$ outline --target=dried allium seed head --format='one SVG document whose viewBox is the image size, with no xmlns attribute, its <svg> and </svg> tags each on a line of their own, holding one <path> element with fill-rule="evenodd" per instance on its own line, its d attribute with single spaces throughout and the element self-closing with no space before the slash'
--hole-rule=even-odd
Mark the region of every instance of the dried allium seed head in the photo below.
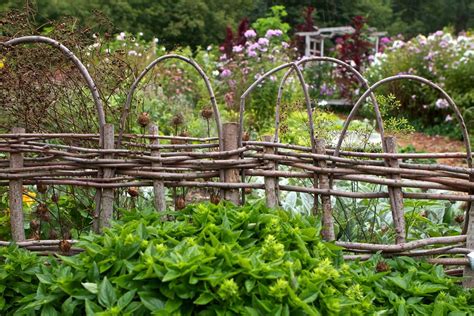
<svg viewBox="0 0 474 316">
<path fill-rule="evenodd" d="M 464 215 L 459 215 L 455 217 L 455 221 L 458 223 L 460 223 L 460 224 L 464 222 L 465 218 Z"/>
<path fill-rule="evenodd" d="M 251 194 L 252 192 L 252 188 L 248 188 L 248 187 L 244 189 L 244 193 L 247 194 Z"/>
<path fill-rule="evenodd" d="M 40 225 L 39 221 L 34 219 L 34 221 L 33 219 L 30 223 L 30 228 L 33 230 L 37 230 L 40 226 Z"/>
<path fill-rule="evenodd" d="M 61 242 L 60 240 L 59 246 L 60 250 L 64 253 L 69 253 L 69 252 L 71 248 L 71 244 L 70 242 L 66 240 L 62 240 Z"/>
<path fill-rule="evenodd" d="M 37 190 L 38 192 L 43 194 L 47 192 L 48 188 L 49 187 L 45 184 L 37 184 Z"/>
<path fill-rule="evenodd" d="M 139 195 L 139 191 L 138 187 L 129 187 L 127 191 L 129 195 L 133 198 L 138 197 Z"/>
<path fill-rule="evenodd" d="M 220 201 L 220 197 L 216 194 L 211 194 L 210 197 L 210 202 L 217 205 L 217 203 L 218 205 Z"/>
<path fill-rule="evenodd" d="M 248 132 L 244 132 L 242 136 L 242 141 L 249 141 L 250 137 L 249 133 Z"/>
<path fill-rule="evenodd" d="M 189 137 L 190 135 L 188 131 L 184 131 L 180 133 L 179 136 L 184 137 Z"/>
<path fill-rule="evenodd" d="M 203 108 L 201 112 L 201 116 L 205 119 L 209 119 L 213 116 L 213 112 L 212 108 L 208 107 L 204 107 L 206 108 Z"/>
<path fill-rule="evenodd" d="M 174 115 L 171 121 L 172 125 L 174 126 L 178 126 L 182 124 L 183 124 L 184 120 L 183 116 L 181 116 L 183 115 L 179 113 L 175 115 Z"/>
<path fill-rule="evenodd" d="M 379 261 L 376 266 L 376 271 L 379 272 L 386 272 L 390 270 L 390 266 L 384 261 Z"/>
<path fill-rule="evenodd" d="M 45 213 L 48 213 L 49 211 L 47 205 L 43 203 L 41 203 L 37 206 L 37 210 L 36 210 L 39 216 L 40 216 Z"/>
<path fill-rule="evenodd" d="M 185 208 L 186 204 L 184 197 L 180 196 L 176 198 L 175 205 L 177 210 L 180 210 Z"/>
<path fill-rule="evenodd" d="M 57 203 L 59 200 L 59 196 L 57 194 L 53 194 L 51 197 L 52 202 Z"/>
<path fill-rule="evenodd" d="M 58 238 L 58 234 L 55 230 L 51 230 L 49 233 L 49 239 L 54 240 Z"/>
<path fill-rule="evenodd" d="M 137 121 L 140 126 L 142 127 L 146 127 L 150 122 L 151 121 L 150 118 L 149 114 L 146 112 L 142 112 L 138 117 Z"/>
</svg>

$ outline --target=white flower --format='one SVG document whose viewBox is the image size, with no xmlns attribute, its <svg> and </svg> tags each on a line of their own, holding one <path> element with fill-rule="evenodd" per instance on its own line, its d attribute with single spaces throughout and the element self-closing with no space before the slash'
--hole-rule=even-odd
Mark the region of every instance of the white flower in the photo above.
<svg viewBox="0 0 474 316">
<path fill-rule="evenodd" d="M 118 35 L 117 35 L 116 39 L 120 41 L 121 41 L 125 40 L 125 36 L 126 36 L 125 32 L 122 32 Z"/>
<path fill-rule="evenodd" d="M 129 56 L 136 56 L 139 54 L 134 50 L 130 50 L 128 53 Z"/>
<path fill-rule="evenodd" d="M 452 121 L 453 120 L 452 116 L 448 114 L 445 119 L 446 122 Z"/>
<path fill-rule="evenodd" d="M 145 34 L 143 32 L 139 32 L 138 34 L 139 36 L 143 36 Z"/>
<path fill-rule="evenodd" d="M 211 51 L 212 49 L 212 45 L 210 45 L 207 47 L 207 51 Z"/>
<path fill-rule="evenodd" d="M 322 100 L 318 102 L 318 105 L 321 106 L 325 106 L 329 103 L 325 100 Z"/>
<path fill-rule="evenodd" d="M 447 100 L 443 99 L 442 100 L 441 98 L 436 101 L 435 106 L 439 109 L 444 109 L 449 107 L 449 104 Z"/>
</svg>

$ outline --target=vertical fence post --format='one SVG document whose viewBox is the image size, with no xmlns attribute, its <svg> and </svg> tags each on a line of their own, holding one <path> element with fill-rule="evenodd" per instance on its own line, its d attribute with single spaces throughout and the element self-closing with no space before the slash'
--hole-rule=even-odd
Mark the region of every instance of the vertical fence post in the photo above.
<svg viewBox="0 0 474 316">
<path fill-rule="evenodd" d="M 154 198 L 154 202 L 156 210 L 160 212 L 166 210 L 165 189 L 164 184 L 162 180 L 154 180 L 153 182 Z M 157 139 L 158 133 L 158 128 L 155 124 L 151 124 L 149 130 L 150 135 L 156 137 L 151 139 L 151 145 L 159 145 L 160 143 L 158 137 Z M 151 157 L 161 157 L 161 155 L 158 148 L 151 148 Z M 161 162 L 152 162 L 152 168 L 162 166 Z"/>
<path fill-rule="evenodd" d="M 396 242 L 397 244 L 405 242 L 405 229 L 404 208 L 402 188 L 398 187 L 388 187 L 388 188 L 393 220 L 395 226 L 396 236 Z M 384 138 L 388 154 L 389 153 L 397 153 L 396 137 L 388 136 Z M 386 162 L 389 167 L 397 168 L 399 167 L 399 163 L 398 159 L 388 158 L 387 157 Z M 392 174 L 389 178 L 396 180 L 401 180 L 400 175 Z"/>
<path fill-rule="evenodd" d="M 331 199 L 330 195 L 321 194 L 322 216 L 322 233 L 324 240 L 331 241 L 335 240 L 334 223 L 332 214 L 331 203 Z M 315 143 L 316 149 L 316 154 L 326 155 L 326 142 L 322 139 L 316 139 Z M 320 189 L 330 189 L 329 178 L 327 174 L 321 173 L 318 180 Z M 324 160 L 318 160 L 317 163 L 318 167 L 325 168 L 327 167 L 327 162 Z"/>
<path fill-rule="evenodd" d="M 10 215 L 11 231 L 13 240 L 17 242 L 25 240 L 24 222 L 23 215 L 23 201 L 22 197 L 23 193 L 23 183 L 22 179 L 9 180 L 9 199 Z M 10 157 L 10 168 L 23 168 L 23 154 L 19 152 L 11 152 Z M 12 134 L 20 134 L 25 133 L 25 128 L 12 128 Z"/>
<path fill-rule="evenodd" d="M 223 123 L 223 137 L 224 151 L 234 150 L 238 148 L 238 143 L 239 127 L 238 123 Z M 237 205 L 240 203 L 240 198 L 239 189 L 225 188 L 224 193 L 224 199 L 232 202 Z M 224 175 L 224 179 L 226 183 L 239 183 L 239 173 L 238 169 L 229 169 L 231 168 L 225 170 Z M 240 155 L 236 154 L 229 157 L 229 159 L 238 159 Z"/>
<path fill-rule="evenodd" d="M 270 208 L 274 208 L 278 206 L 277 186 L 278 180 L 276 177 L 270 176 L 265 176 L 264 179 L 265 185 L 266 205 Z M 275 151 L 274 148 L 268 146 L 264 148 L 266 154 L 274 154 Z M 266 135 L 262 137 L 264 142 L 272 142 L 274 138 L 270 135 Z M 269 171 L 275 171 L 275 162 L 270 160 L 268 163 Z"/>
<path fill-rule="evenodd" d="M 466 218 L 468 221 L 467 226 L 467 230 L 466 235 L 467 233 L 466 248 L 469 249 L 474 249 L 474 202 L 471 202 L 468 212 L 468 216 Z M 463 279 L 462 283 L 463 287 L 468 288 L 474 288 L 474 270 L 469 266 L 465 266 L 463 273 Z M 472 258 L 468 261 L 471 262 Z"/>
<path fill-rule="evenodd" d="M 114 192 L 114 188 L 104 188 L 102 191 L 102 205 L 100 216 L 100 227 L 110 227 L 110 222 L 112 219 L 113 214 Z M 109 150 L 114 148 L 114 124 L 104 124 L 104 149 Z M 112 178 L 114 174 L 113 168 L 104 168 L 103 175 L 104 178 Z M 108 153 L 103 156 L 107 159 L 113 158 L 113 154 Z"/>
</svg>

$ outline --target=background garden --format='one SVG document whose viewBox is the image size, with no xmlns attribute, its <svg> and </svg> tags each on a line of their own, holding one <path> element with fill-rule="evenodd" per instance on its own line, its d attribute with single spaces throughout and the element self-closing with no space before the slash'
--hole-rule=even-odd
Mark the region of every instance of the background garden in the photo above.
<svg viewBox="0 0 474 316">
<path fill-rule="evenodd" d="M 11 247 L 0 250 L 0 312 L 49 315 L 70 314 L 181 314 L 224 315 L 363 314 L 369 311 L 390 314 L 418 314 L 463 315 L 472 312 L 474 295 L 456 285 L 457 280 L 445 275 L 442 268 L 407 258 L 387 259 L 377 255 L 365 263 L 343 263 L 340 247 L 320 241 L 319 221 L 305 216 L 312 213 L 313 196 L 306 193 L 281 193 L 280 204 L 288 213 L 263 208 L 261 192 L 248 190 L 247 206 L 239 208 L 220 202 L 217 190 L 170 189 L 166 198 L 172 210 L 166 214 L 177 221 L 164 221 L 154 211 L 150 189 L 133 187 L 116 191 L 115 218 L 119 223 L 103 235 L 89 235 L 95 204 L 93 189 L 54 185 L 24 186 L 25 229 L 30 239 L 78 239 L 85 252 L 71 258 L 45 259 Z M 42 35 L 54 38 L 73 50 L 86 66 L 96 82 L 109 122 L 118 126 L 129 87 L 145 67 L 156 58 L 172 52 L 193 58 L 210 78 L 223 121 L 237 121 L 241 95 L 256 80 L 277 65 L 303 58 L 304 41 L 294 33 L 321 27 L 352 25 L 356 32 L 328 39 L 325 54 L 349 63 L 373 83 L 391 75 L 410 74 L 426 77 L 444 88 L 459 107 L 471 134 L 474 130 L 474 66 L 473 1 L 465 1 L 311 1 L 175 1 L 121 1 L 115 2 L 38 0 L 34 2 L 6 1 L 0 4 L 0 41 L 26 35 Z M 61 53 L 40 44 L 14 48 L 0 47 L 0 132 L 6 133 L 20 122 L 27 132 L 94 133 L 99 130 L 93 101 L 77 71 Z M 206 87 L 189 65 L 171 61 L 155 67 L 137 89 L 125 132 L 144 135 L 150 121 L 158 125 L 160 134 L 187 137 L 213 137 L 217 133 Z M 377 96 L 387 132 L 401 139 L 400 152 L 426 151 L 413 140 L 426 135 L 442 135 L 447 151 L 463 151 L 461 131 L 448 104 L 437 92 L 410 81 L 398 81 L 378 89 Z M 342 99 L 354 103 L 364 91 L 353 76 L 337 66 L 316 63 L 306 66 L 303 72 L 311 94 L 317 136 L 333 147 L 350 108 L 331 106 L 332 101 Z M 337 198 L 332 200 L 337 240 L 379 243 L 392 243 L 395 237 L 388 200 Z M 407 240 L 460 234 L 464 225 L 467 202 L 405 200 Z M 275 132 L 274 119 L 281 73 L 261 83 L 246 104 L 245 139 L 255 140 Z M 310 141 L 304 97 L 296 77 L 289 77 L 282 96 L 280 142 L 309 147 Z M 366 102 L 343 145 L 345 150 L 377 152 L 382 151 L 371 103 Z M 8 189 L 0 188 L 0 240 L 11 240 Z M 352 192 L 379 192 L 382 186 L 341 180 L 336 185 Z M 376 51 L 371 28 L 387 32 Z M 68 146 L 95 146 L 92 140 L 71 140 Z M 311 179 L 299 179 L 299 184 L 311 186 Z M 206 199 L 214 203 L 185 206 Z M 424 164 L 435 161 L 419 159 L 413 162 Z M 256 177 L 247 177 L 249 182 L 262 181 Z M 71 246 L 65 243 L 62 250 L 67 253 Z"/>
</svg>

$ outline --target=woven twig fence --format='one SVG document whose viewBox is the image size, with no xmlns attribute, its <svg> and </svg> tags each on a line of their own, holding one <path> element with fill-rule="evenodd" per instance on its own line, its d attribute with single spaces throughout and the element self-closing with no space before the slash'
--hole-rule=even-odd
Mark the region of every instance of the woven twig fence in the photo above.
<svg viewBox="0 0 474 316">
<path fill-rule="evenodd" d="M 57 251 L 60 240 L 24 240 L 22 194 L 24 185 L 66 185 L 95 188 L 97 192 L 93 226 L 96 231 L 109 225 L 113 215 L 114 192 L 117 188 L 146 186 L 153 187 L 156 210 L 161 211 L 166 208 L 165 188 L 190 187 L 219 189 L 223 198 L 237 204 L 245 202 L 246 189 L 264 190 L 268 207 L 276 207 L 280 204 L 279 197 L 282 191 L 304 192 L 314 195 L 314 213 L 322 215 L 322 234 L 325 239 L 345 248 L 347 259 L 367 259 L 376 252 L 388 257 L 401 255 L 428 258 L 430 262 L 457 267 L 449 273 L 458 273 L 463 265 L 465 286 L 474 286 L 473 274 L 467 254 L 474 251 L 474 196 L 474 173 L 468 133 L 461 114 L 452 100 L 440 87 L 425 79 L 410 75 L 403 75 L 387 78 L 370 86 L 360 73 L 342 61 L 326 57 L 316 57 L 282 65 L 266 73 L 248 88 L 241 97 L 240 122 L 222 124 L 210 81 L 200 67 L 191 59 L 177 55 L 167 55 L 154 60 L 134 82 L 127 99 L 118 131 L 106 122 L 94 83 L 84 66 L 69 50 L 53 40 L 40 37 L 26 37 L 8 41 L 7 45 L 42 42 L 60 48 L 79 68 L 87 81 L 97 106 L 100 130 L 99 134 L 49 133 L 26 133 L 20 128 L 15 128 L 8 134 L 0 134 L 0 186 L 8 186 L 13 240 L 19 245 L 35 251 Z M 205 138 L 159 135 L 157 126 L 151 124 L 147 135 L 135 135 L 123 133 L 128 114 L 132 109 L 133 93 L 146 73 L 160 62 L 172 58 L 183 61 L 193 66 L 205 82 L 214 111 L 218 136 Z M 397 153 L 396 138 L 384 135 L 383 122 L 373 93 L 378 86 L 397 80 L 415 80 L 434 88 L 447 100 L 460 124 L 467 152 L 435 153 Z M 325 147 L 324 141 L 314 138 L 313 114 L 301 66 L 309 62 L 333 62 L 353 72 L 366 91 L 355 104 L 345 123 L 335 148 Z M 397 243 L 389 245 L 339 241 L 335 239 L 331 197 L 344 197 L 358 199 L 389 199 Z M 431 238 L 407 242 L 403 203 L 405 199 L 464 201 L 468 204 L 464 228 L 461 235 Z M 269 76 L 281 70 L 287 70 L 280 85 L 275 120 L 276 134 L 265 136 L 260 140 L 243 140 L 245 101 L 249 94 Z M 285 82 L 292 72 L 296 73 L 305 97 L 311 140 L 311 147 L 284 144 L 279 141 L 280 103 Z M 372 99 L 383 152 L 375 153 L 344 151 L 341 147 L 349 125 L 363 102 L 368 96 Z M 335 188 L 334 183 L 340 180 L 375 184 L 388 188 L 379 192 L 352 192 Z M 406 159 L 439 159 L 443 158 L 456 159 L 466 163 L 467 167 L 434 164 L 408 163 Z M 282 185 L 279 178 L 312 179 L 313 186 Z M 65 145 L 69 139 L 83 139 L 97 144 L 89 147 Z M 263 183 L 247 182 L 248 177 L 263 177 Z M 0 246 L 10 245 L 5 240 Z M 434 193 L 427 190 L 443 190 Z M 423 189 L 415 192 L 411 188 Z M 73 253 L 81 250 L 72 248 Z"/>
</svg>

